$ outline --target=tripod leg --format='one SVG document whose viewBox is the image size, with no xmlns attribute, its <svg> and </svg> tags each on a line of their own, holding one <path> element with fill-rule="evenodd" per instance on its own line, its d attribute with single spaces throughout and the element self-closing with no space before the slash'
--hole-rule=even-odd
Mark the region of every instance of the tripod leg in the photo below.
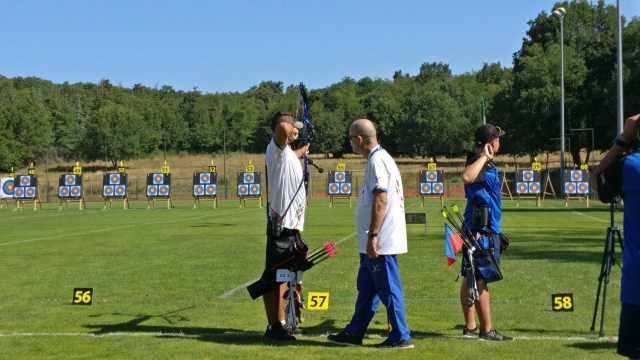
<svg viewBox="0 0 640 360">
<path fill-rule="evenodd" d="M 605 272 L 605 265 L 607 261 L 607 256 L 609 237 L 609 231 L 606 238 L 605 245 L 603 253 L 603 258 L 602 260 L 600 274 L 598 278 L 598 286 L 595 305 L 594 310 L 590 331 L 594 331 L 598 308 L 603 279 Z"/>
</svg>

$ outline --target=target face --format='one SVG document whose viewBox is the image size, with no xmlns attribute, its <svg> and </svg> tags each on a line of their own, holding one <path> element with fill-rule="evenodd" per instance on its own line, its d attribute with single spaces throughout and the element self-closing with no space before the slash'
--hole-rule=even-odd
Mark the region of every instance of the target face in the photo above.
<svg viewBox="0 0 640 360">
<path fill-rule="evenodd" d="M 14 192 L 14 197 L 17 198 L 24 198 L 25 190 L 25 188 L 21 187 L 17 187 Z"/>
<path fill-rule="evenodd" d="M 577 182 L 582 181 L 582 171 L 580 170 L 572 170 L 571 173 L 571 180 Z"/>
<path fill-rule="evenodd" d="M 540 183 L 536 182 L 531 182 L 529 185 L 529 193 L 536 194 L 540 193 L 541 188 Z"/>
<path fill-rule="evenodd" d="M 108 185 L 103 187 L 103 197 L 110 197 L 114 195 L 114 186 L 110 185 Z"/>
<path fill-rule="evenodd" d="M 199 177 L 200 179 L 200 183 L 203 184 L 208 184 L 211 182 L 211 178 L 209 173 L 201 173 Z"/>
<path fill-rule="evenodd" d="M 205 195 L 210 196 L 216 195 L 217 191 L 217 186 L 214 184 L 210 184 L 205 186 Z"/>
<path fill-rule="evenodd" d="M 249 194 L 252 195 L 260 195 L 260 184 L 251 184 L 249 188 Z"/>
<path fill-rule="evenodd" d="M 248 194 L 249 190 L 248 185 L 244 184 L 240 184 L 242 185 L 238 185 L 238 187 L 237 194 L 240 196 L 244 196 Z"/>
<path fill-rule="evenodd" d="M 113 173 L 115 174 L 111 174 L 109 178 L 109 184 L 111 185 L 115 185 L 120 184 L 120 174 Z"/>
<path fill-rule="evenodd" d="M 158 186 L 156 185 L 148 185 L 147 188 L 147 192 L 146 192 L 148 197 L 150 197 L 157 196 L 158 190 Z"/>
<path fill-rule="evenodd" d="M 202 196 L 204 193 L 204 185 L 194 185 L 193 191 L 193 195 L 196 196 Z"/>
<path fill-rule="evenodd" d="M 341 185 L 340 192 L 342 194 L 350 194 L 351 192 L 351 184 L 349 183 L 344 183 Z"/>
<path fill-rule="evenodd" d="M 36 196 L 36 188 L 34 187 L 27 187 L 25 190 L 25 198 L 35 198 Z"/>
<path fill-rule="evenodd" d="M 65 176 L 65 185 L 76 185 L 76 176 L 70 174 Z"/>
<path fill-rule="evenodd" d="M 523 181 L 532 181 L 534 177 L 534 175 L 533 171 L 529 170 L 526 170 L 522 172 Z"/>
<path fill-rule="evenodd" d="M 422 194 L 430 194 L 432 190 L 431 185 L 430 183 L 421 183 L 420 192 Z"/>
<path fill-rule="evenodd" d="M 126 185 L 116 185 L 115 188 L 115 195 L 118 196 L 125 196 L 126 194 Z"/>
<path fill-rule="evenodd" d="M 12 197 L 15 189 L 14 183 L 14 179 L 12 178 L 3 178 L 2 181 L 2 197 Z"/>
<path fill-rule="evenodd" d="M 61 197 L 65 197 L 69 196 L 69 193 L 70 191 L 68 186 L 61 186 L 60 188 L 59 186 L 59 191 L 58 196 Z"/>
<path fill-rule="evenodd" d="M 427 181 L 433 182 L 437 180 L 437 172 L 435 171 L 427 171 L 426 173 L 426 177 Z"/>
<path fill-rule="evenodd" d="M 160 196 L 168 196 L 170 193 L 170 189 L 169 185 L 159 185 L 158 188 L 158 192 Z"/>
<path fill-rule="evenodd" d="M 525 183 L 519 182 L 521 183 L 517 183 L 516 188 L 516 192 L 519 194 L 526 194 L 528 191 L 528 187 L 526 183 Z"/>
<path fill-rule="evenodd" d="M 31 182 L 31 177 L 27 175 L 28 176 L 21 176 L 19 177 L 20 185 L 23 186 L 30 186 Z"/>
<path fill-rule="evenodd" d="M 153 184 L 155 185 L 159 185 L 164 183 L 164 174 L 154 174 L 153 177 Z"/>
<path fill-rule="evenodd" d="M 250 184 L 254 182 L 255 178 L 253 173 L 245 173 L 244 176 L 244 182 L 248 184 Z"/>
<path fill-rule="evenodd" d="M 335 181 L 338 182 L 344 182 L 346 180 L 346 176 L 345 172 L 340 171 L 335 173 Z"/>
<path fill-rule="evenodd" d="M 573 183 L 566 183 L 565 186 L 565 193 L 570 194 L 575 194 L 577 190 L 577 188 L 575 184 Z"/>
<path fill-rule="evenodd" d="M 82 195 L 82 190 L 80 186 L 73 186 L 70 188 L 70 192 L 71 196 L 78 197 Z"/>
<path fill-rule="evenodd" d="M 329 186 L 328 191 L 330 195 L 334 195 L 339 193 L 339 188 L 338 184 L 334 183 L 330 183 Z"/>
<path fill-rule="evenodd" d="M 433 190 L 432 192 L 436 194 L 442 194 L 444 189 L 443 183 L 437 182 L 438 183 L 434 183 L 432 189 Z"/>
<path fill-rule="evenodd" d="M 577 184 L 577 192 L 580 194 L 586 194 L 589 192 L 589 188 L 588 183 L 584 182 L 581 182 Z"/>
</svg>

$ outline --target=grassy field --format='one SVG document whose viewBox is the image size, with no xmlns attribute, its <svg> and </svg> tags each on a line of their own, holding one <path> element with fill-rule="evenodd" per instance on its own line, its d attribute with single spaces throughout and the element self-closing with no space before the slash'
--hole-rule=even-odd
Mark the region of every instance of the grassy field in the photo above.
<svg viewBox="0 0 640 360">
<path fill-rule="evenodd" d="M 428 199 L 422 208 L 418 198 L 406 198 L 406 212 L 425 212 L 428 217 L 428 235 L 423 224 L 408 224 L 409 253 L 399 257 L 406 300 L 408 321 L 416 348 L 403 350 L 335 347 L 326 342 L 326 334 L 340 331 L 350 320 L 356 294 L 355 281 L 358 259 L 354 225 L 354 211 L 345 200 L 337 200 L 330 209 L 326 198 L 310 200 L 304 236 L 312 248 L 331 238 L 337 242 L 341 253 L 304 273 L 304 292 L 330 292 L 330 303 L 328 311 L 306 311 L 302 327 L 308 332 L 293 344 L 275 344 L 262 340 L 266 322 L 261 298 L 253 302 L 244 288 L 261 274 L 264 258 L 264 209 L 259 209 L 257 201 L 248 201 L 246 208 L 239 208 L 237 200 L 221 200 L 217 210 L 207 203 L 197 210 L 189 200 L 174 201 L 174 208 L 158 207 L 148 210 L 146 201 L 132 201 L 130 211 L 118 207 L 108 210 L 90 202 L 87 210 L 58 210 L 58 203 L 44 204 L 41 211 L 0 209 L 0 223 L 3 231 L 0 246 L 0 359 L 235 359 L 258 358 L 281 359 L 366 359 L 387 355 L 402 359 L 466 359 L 470 357 L 498 359 L 614 359 L 618 323 L 620 268 L 613 267 L 607 295 L 604 338 L 599 340 L 600 311 L 597 317 L 595 332 L 590 332 L 610 212 L 608 207 L 594 201 L 589 208 L 582 203 L 546 199 L 538 209 L 532 200 L 517 202 L 504 198 L 504 229 L 513 242 L 502 258 L 503 281 L 491 285 L 493 326 L 516 339 L 508 344 L 460 338 L 463 323 L 458 296 L 460 282 L 455 282 L 460 262 L 448 269 L 443 251 L 444 233 L 439 200 Z M 386 317 L 382 306 L 371 324 L 364 345 L 374 345 L 386 337 Z M 552 312 L 552 294 L 573 293 L 575 312 Z M 93 304 L 88 306 L 72 305 L 74 287 L 94 288 Z M 462 198 L 446 198 L 445 204 L 465 205 Z M 616 224 L 621 224 L 622 210 L 615 213 Z"/>
</svg>

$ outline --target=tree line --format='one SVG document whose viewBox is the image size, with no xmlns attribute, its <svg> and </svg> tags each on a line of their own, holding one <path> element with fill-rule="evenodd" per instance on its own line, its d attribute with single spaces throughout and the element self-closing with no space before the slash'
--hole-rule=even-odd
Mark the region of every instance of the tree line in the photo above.
<svg viewBox="0 0 640 360">
<path fill-rule="evenodd" d="M 381 144 L 394 156 L 459 157 L 471 149 L 474 129 L 485 120 L 506 129 L 507 137 L 500 148 L 503 154 L 533 157 L 560 149 L 560 25 L 557 17 L 543 10 L 529 25 L 520 49 L 513 54 L 513 67 L 506 67 L 498 63 L 484 63 L 482 69 L 454 76 L 448 65 L 441 62 L 425 62 L 414 76 L 398 69 L 389 80 L 366 77 L 358 80 L 347 77 L 323 89 L 309 89 L 309 118 L 316 131 L 311 149 L 313 153 L 340 155 L 351 151 L 347 136 L 348 125 L 357 118 L 369 118 L 377 125 Z M 8 78 L 0 75 L 0 171 L 44 160 L 88 162 L 107 159 L 115 167 L 118 161 L 145 157 L 162 152 L 178 153 L 263 152 L 270 137 L 270 117 L 277 109 L 295 109 L 298 97 L 297 84 L 286 85 L 278 81 L 266 80 L 242 93 L 203 93 L 196 88 L 190 91 L 178 91 L 169 86 L 151 88 L 138 84 L 128 88 L 112 84 L 107 78 L 96 83 L 55 84 L 47 80 L 31 77 Z M 576 165 L 589 160 L 579 158 L 581 149 L 607 150 L 616 132 L 617 9 L 601 0 L 592 5 L 586 0 L 574 0 L 560 4 L 567 9 L 564 25 L 565 130 L 570 153 Z M 640 18 L 622 22 L 624 115 L 630 115 L 640 111 Z"/>
</svg>

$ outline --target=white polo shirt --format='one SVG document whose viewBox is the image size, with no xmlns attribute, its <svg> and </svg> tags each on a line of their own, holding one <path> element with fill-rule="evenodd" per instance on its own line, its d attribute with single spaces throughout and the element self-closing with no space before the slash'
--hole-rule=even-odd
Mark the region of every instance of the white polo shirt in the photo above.
<svg viewBox="0 0 640 360">
<path fill-rule="evenodd" d="M 387 201 L 386 214 L 383 219 L 378 234 L 378 254 L 383 255 L 393 255 L 407 252 L 407 241 L 403 191 L 401 176 L 396 164 L 390 155 L 379 145 L 369 156 L 363 182 L 356 209 L 356 223 L 358 242 L 358 248 L 360 253 L 366 254 L 366 247 L 368 239 L 368 232 L 371 221 L 371 213 L 373 205 L 373 192 L 378 189 L 387 193 Z"/>
<path fill-rule="evenodd" d="M 284 228 L 292 229 L 302 231 L 304 224 L 304 216 L 306 201 L 306 193 L 304 185 L 300 186 L 303 180 L 303 170 L 299 160 L 291 148 L 288 145 L 281 149 L 272 138 L 267 147 L 266 154 L 266 163 L 269 186 L 269 212 L 280 217 L 284 216 L 281 223 Z M 291 205 L 288 211 L 284 213 L 291 202 Z"/>
</svg>

